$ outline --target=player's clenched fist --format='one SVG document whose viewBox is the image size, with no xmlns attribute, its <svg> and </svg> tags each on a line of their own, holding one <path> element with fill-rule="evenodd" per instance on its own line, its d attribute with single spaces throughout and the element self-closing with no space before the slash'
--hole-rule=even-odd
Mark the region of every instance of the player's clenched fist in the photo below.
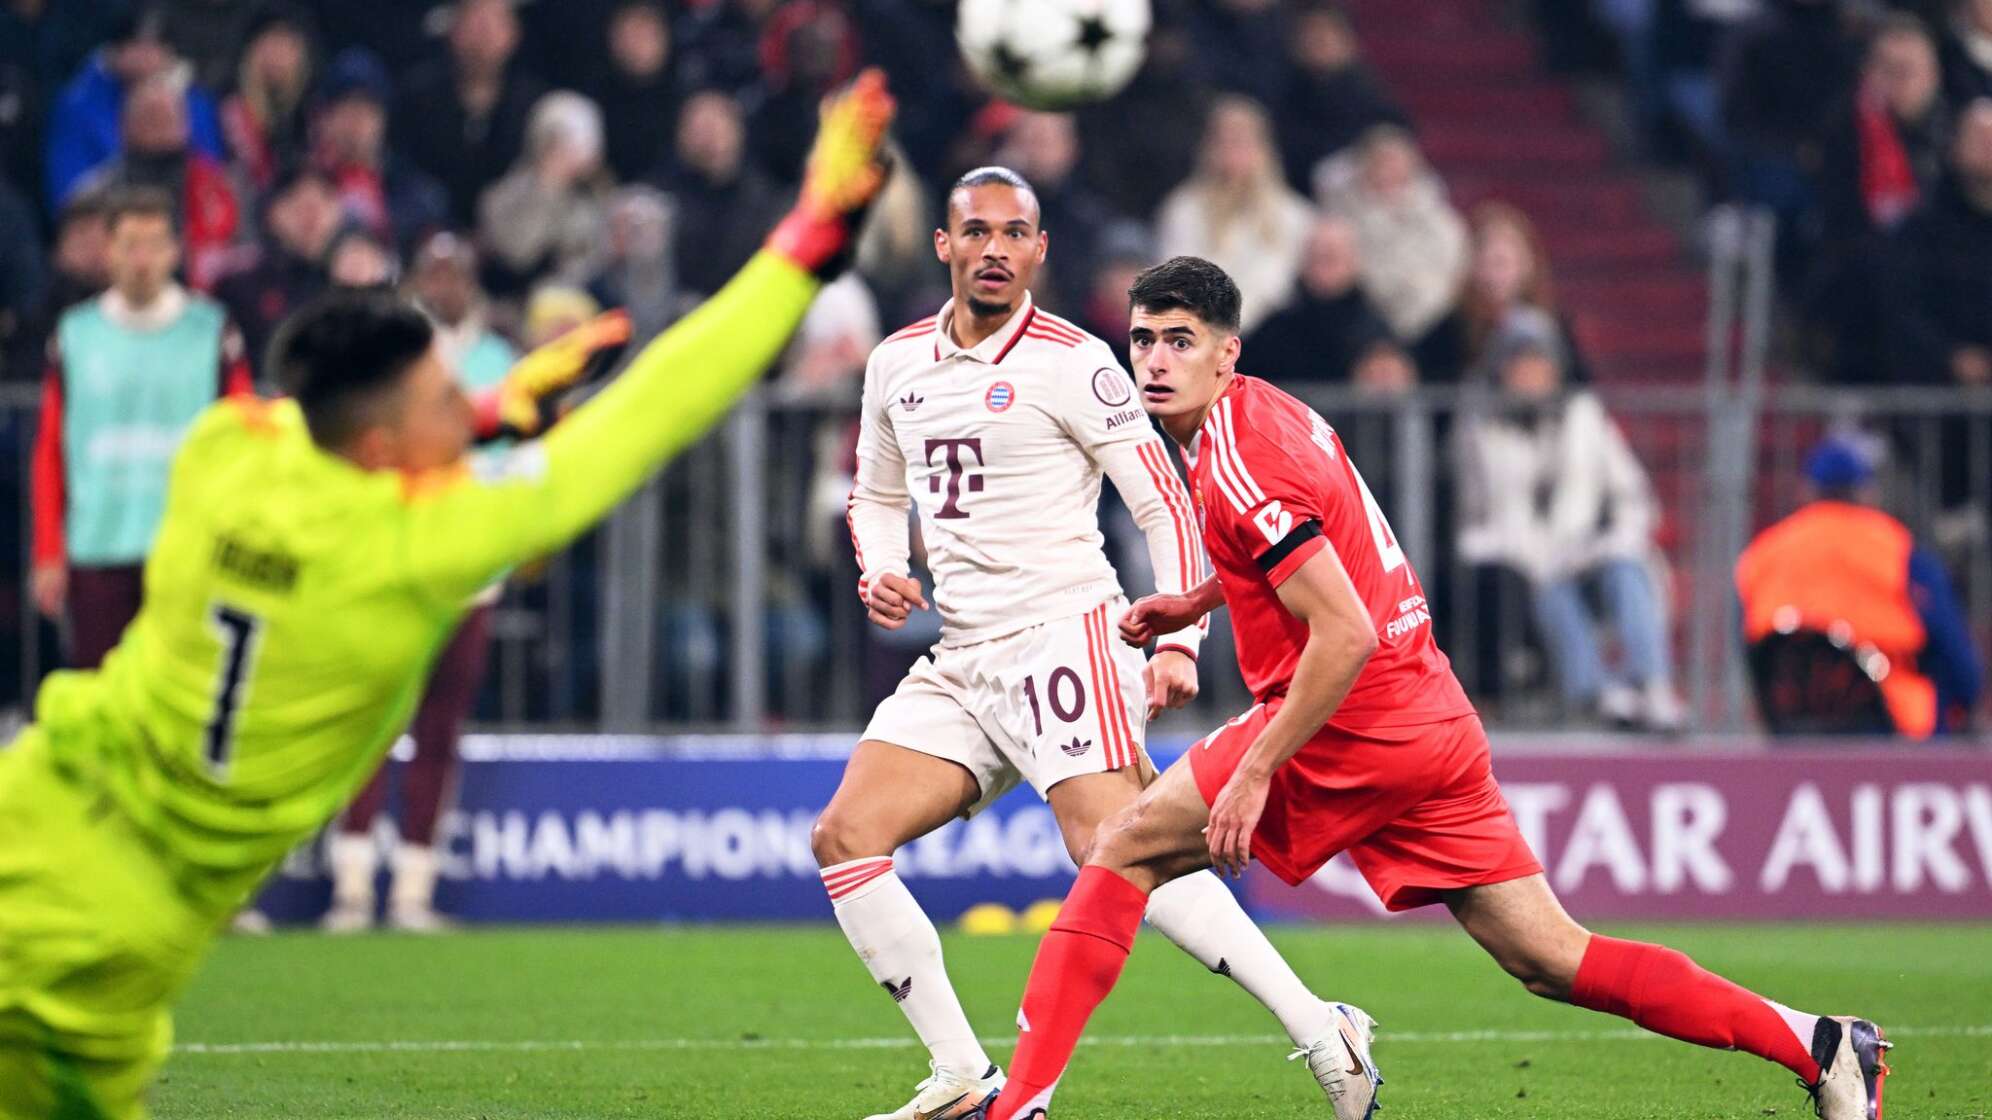
<svg viewBox="0 0 1992 1120">
<path fill-rule="evenodd" d="M 887 573 L 869 583 L 866 598 L 869 620 L 885 629 L 894 630 L 901 628 L 913 609 L 927 609 L 928 603 L 917 580 L 910 577 Z"/>
<path fill-rule="evenodd" d="M 1144 646 L 1159 636 L 1178 632 L 1196 624 L 1211 608 L 1200 588 L 1181 594 L 1157 594 L 1146 596 L 1135 602 L 1121 619 L 1119 625 L 1120 635 L 1127 644 L 1138 647 Z"/>
<path fill-rule="evenodd" d="M 1198 695 L 1198 680 L 1195 660 L 1177 649 L 1164 649 L 1148 660 L 1142 672 L 1148 699 L 1148 718 L 1152 720 L 1163 710 L 1180 708 Z"/>
</svg>

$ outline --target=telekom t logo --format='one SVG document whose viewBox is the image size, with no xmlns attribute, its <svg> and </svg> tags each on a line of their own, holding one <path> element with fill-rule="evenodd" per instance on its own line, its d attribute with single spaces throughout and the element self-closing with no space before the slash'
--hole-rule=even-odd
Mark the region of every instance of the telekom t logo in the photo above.
<svg viewBox="0 0 1992 1120">
<path fill-rule="evenodd" d="M 946 496 L 941 509 L 934 515 L 938 519 L 966 518 L 970 514 L 961 508 L 958 502 L 963 489 L 964 475 L 968 492 L 979 493 L 984 489 L 984 478 L 981 474 L 966 473 L 961 453 L 964 449 L 975 457 L 977 466 L 984 463 L 980 438 L 928 438 L 925 443 L 926 465 L 933 467 L 936 450 L 943 450 L 946 469 Z M 941 493 L 943 480 L 938 474 L 929 477 L 930 493 Z"/>
</svg>

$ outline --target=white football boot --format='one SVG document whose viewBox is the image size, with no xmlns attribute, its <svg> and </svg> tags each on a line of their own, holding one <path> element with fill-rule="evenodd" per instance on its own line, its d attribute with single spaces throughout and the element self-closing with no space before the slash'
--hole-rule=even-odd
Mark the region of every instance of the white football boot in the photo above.
<svg viewBox="0 0 1992 1120">
<path fill-rule="evenodd" d="M 408 903 L 398 903 L 389 907 L 386 923 L 387 928 L 397 932 L 420 934 L 438 934 L 454 932 L 460 928 L 457 923 L 428 905 Z"/>
<path fill-rule="evenodd" d="M 1817 1023 L 1810 1053 L 1821 1068 L 1820 1082 L 1804 1086 L 1812 1096 L 1815 1112 L 1823 1120 L 1882 1120 L 1883 1082 L 1890 1071 L 1883 1058 L 1893 1044 L 1885 1040 L 1879 1027 L 1867 1020 L 1847 1016 L 1821 1017 Z"/>
<path fill-rule="evenodd" d="M 1378 1107 L 1376 1096 L 1383 1079 L 1370 1054 L 1376 1022 L 1365 1011 L 1347 1004 L 1331 1003 L 1334 1031 L 1309 1047 L 1295 1050 L 1289 1057 L 1290 1061 L 1305 1058 L 1309 1069 L 1326 1095 L 1338 1120 L 1371 1120 Z"/>
<path fill-rule="evenodd" d="M 961 1073 L 930 1061 L 931 1075 L 919 1083 L 913 1099 L 896 1111 L 873 1115 L 867 1120 L 981 1120 L 1005 1084 L 1006 1079 L 998 1066 L 991 1064 L 980 1077 Z"/>
<path fill-rule="evenodd" d="M 350 934 L 370 931 L 375 925 L 374 905 L 370 897 L 364 904 L 354 901 L 336 901 L 321 918 L 320 927 L 324 932 L 332 934 Z"/>
</svg>

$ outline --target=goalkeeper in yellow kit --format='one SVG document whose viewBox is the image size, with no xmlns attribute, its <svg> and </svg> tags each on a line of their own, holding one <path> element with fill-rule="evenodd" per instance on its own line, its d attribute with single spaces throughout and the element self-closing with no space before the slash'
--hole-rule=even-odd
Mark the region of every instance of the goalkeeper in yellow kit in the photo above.
<svg viewBox="0 0 1992 1120">
<path fill-rule="evenodd" d="M 780 351 L 822 282 L 848 258 L 855 223 L 885 177 L 878 150 L 893 109 L 880 75 L 871 71 L 826 107 L 798 206 L 726 288 L 640 353 L 617 380 L 540 441 L 519 445 L 477 477 L 462 465 L 474 411 L 435 352 L 427 319 L 389 296 L 333 296 L 288 322 L 271 353 L 291 400 L 221 402 L 196 421 L 173 465 L 164 520 L 145 571 L 145 606 L 99 672 L 54 674 L 39 695 L 35 723 L 0 754 L 0 1118 L 134 1118 L 171 1042 L 169 1006 L 199 965 L 216 932 L 282 858 L 348 801 L 407 722 L 430 662 L 478 590 L 507 568 L 559 548 L 613 509 L 661 465 L 708 430 Z M 532 415 L 534 395 L 590 356 L 584 340 L 523 362 L 505 403 Z"/>
</svg>

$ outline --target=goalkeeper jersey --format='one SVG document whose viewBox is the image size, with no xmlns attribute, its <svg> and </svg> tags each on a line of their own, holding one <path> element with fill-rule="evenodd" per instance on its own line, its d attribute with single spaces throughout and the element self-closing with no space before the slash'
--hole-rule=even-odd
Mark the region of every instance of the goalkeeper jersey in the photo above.
<svg viewBox="0 0 1992 1120">
<path fill-rule="evenodd" d="M 99 672 L 54 674 L 42 688 L 36 714 L 59 770 L 103 794 L 149 838 L 192 895 L 222 912 L 238 904 L 278 859 L 347 803 L 406 724 L 431 661 L 475 592 L 507 567 L 557 549 L 634 491 L 661 462 L 702 435 L 777 354 L 817 288 L 816 279 L 765 251 L 706 305 L 647 347 L 617 380 L 540 441 L 515 447 L 492 462 L 421 476 L 365 471 L 316 447 L 294 402 L 230 399 L 199 417 L 174 461 L 161 528 L 145 569 L 145 605 Z"/>
</svg>

